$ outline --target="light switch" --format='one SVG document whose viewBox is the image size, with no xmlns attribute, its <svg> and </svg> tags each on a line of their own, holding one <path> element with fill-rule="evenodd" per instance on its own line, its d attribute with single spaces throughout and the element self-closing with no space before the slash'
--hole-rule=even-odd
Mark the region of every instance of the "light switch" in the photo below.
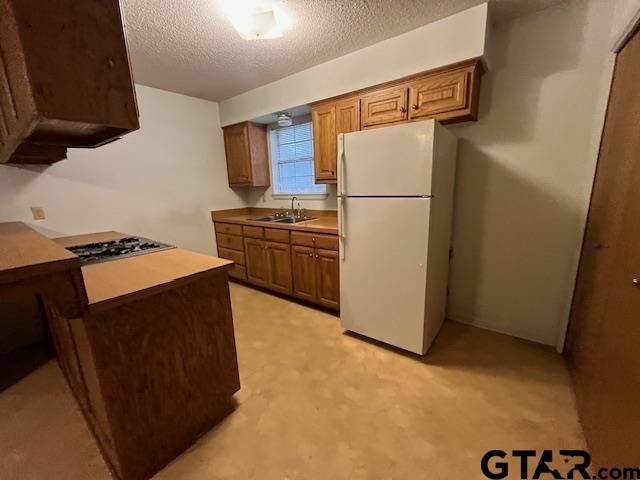
<svg viewBox="0 0 640 480">
<path fill-rule="evenodd" d="M 43 220 L 47 217 L 45 217 L 45 213 L 43 207 L 31 207 L 32 215 L 34 220 Z"/>
</svg>

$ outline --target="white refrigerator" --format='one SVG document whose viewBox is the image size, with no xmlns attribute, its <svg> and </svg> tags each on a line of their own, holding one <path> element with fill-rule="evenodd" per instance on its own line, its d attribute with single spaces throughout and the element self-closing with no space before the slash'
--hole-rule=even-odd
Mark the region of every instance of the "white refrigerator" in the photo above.
<svg viewBox="0 0 640 480">
<path fill-rule="evenodd" d="M 344 134 L 338 136 L 338 211 L 340 246 L 340 319 L 345 329 L 418 354 L 425 354 L 439 331 L 445 316 L 450 249 L 457 138 L 434 119 Z"/>
</svg>

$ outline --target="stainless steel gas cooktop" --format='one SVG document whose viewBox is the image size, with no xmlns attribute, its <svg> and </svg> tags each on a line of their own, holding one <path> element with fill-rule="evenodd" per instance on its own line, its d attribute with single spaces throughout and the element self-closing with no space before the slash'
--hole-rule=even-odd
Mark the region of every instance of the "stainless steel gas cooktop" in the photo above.
<svg viewBox="0 0 640 480">
<path fill-rule="evenodd" d="M 155 252 L 168 249 L 175 248 L 174 246 L 158 242 L 141 237 L 126 237 L 119 239 L 79 245 L 66 248 L 78 256 L 82 265 L 86 265 Z"/>
</svg>

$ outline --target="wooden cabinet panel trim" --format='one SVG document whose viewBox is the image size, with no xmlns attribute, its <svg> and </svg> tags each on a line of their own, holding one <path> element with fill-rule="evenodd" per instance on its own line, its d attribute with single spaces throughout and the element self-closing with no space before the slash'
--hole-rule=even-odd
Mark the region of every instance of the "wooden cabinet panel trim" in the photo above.
<svg viewBox="0 0 640 480">
<path fill-rule="evenodd" d="M 262 227 L 250 226 L 243 225 L 242 228 L 243 235 L 246 237 L 256 238 L 260 239 L 264 238 L 264 228 Z"/>
<path fill-rule="evenodd" d="M 335 179 L 336 175 L 336 158 L 337 144 L 336 121 L 336 110 L 335 105 L 326 105 L 312 110 L 312 120 L 314 140 L 314 170 L 316 179 L 327 180 Z"/>
<path fill-rule="evenodd" d="M 361 97 L 361 126 L 363 129 L 367 127 L 407 120 L 407 111 L 408 89 L 405 85 L 399 86 L 372 92 Z"/>
<path fill-rule="evenodd" d="M 316 285 L 316 271 L 315 249 L 311 247 L 292 245 L 291 249 L 292 263 L 293 289 L 293 295 L 298 298 L 312 302 L 317 302 Z"/>
<path fill-rule="evenodd" d="M 268 288 L 278 292 L 292 295 L 292 290 L 291 252 L 291 246 L 287 244 L 275 242 L 266 242 L 267 272 L 268 270 Z"/>
<path fill-rule="evenodd" d="M 264 235 L 265 239 L 276 242 L 289 243 L 290 241 L 290 235 L 288 230 L 268 228 L 264 228 Z"/>
<path fill-rule="evenodd" d="M 216 222 L 215 225 L 215 231 L 218 233 L 228 234 L 235 235 L 242 235 L 242 228 L 240 225 L 224 223 L 220 223 Z"/>
<path fill-rule="evenodd" d="M 246 261 L 245 265 L 247 277 L 247 281 L 259 286 L 268 287 L 268 271 L 266 253 L 266 241 L 250 238 L 244 238 L 245 254 Z"/>
<path fill-rule="evenodd" d="M 339 267 L 338 252 L 331 250 L 319 249 L 315 249 L 317 302 L 321 305 L 335 309 L 339 309 L 340 299 L 339 274 Z"/>
<path fill-rule="evenodd" d="M 458 110 L 466 110 L 469 106 L 469 88 L 471 80 L 471 72 L 467 70 L 459 70 L 452 72 L 447 72 L 425 78 L 411 83 L 409 87 L 410 97 L 410 118 L 420 118 Z"/>
<path fill-rule="evenodd" d="M 218 248 L 220 247 L 234 250 L 244 251 L 243 240 L 240 236 L 217 233 L 216 236 Z"/>
<path fill-rule="evenodd" d="M 304 232 L 291 231 L 291 243 L 293 244 L 326 249 L 331 250 L 338 250 L 338 236 L 316 234 Z"/>
</svg>

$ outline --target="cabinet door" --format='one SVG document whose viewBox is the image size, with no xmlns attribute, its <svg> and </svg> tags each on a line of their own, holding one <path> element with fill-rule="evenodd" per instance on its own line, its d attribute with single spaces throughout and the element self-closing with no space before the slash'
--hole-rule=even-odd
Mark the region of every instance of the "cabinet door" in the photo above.
<svg viewBox="0 0 640 480">
<path fill-rule="evenodd" d="M 327 183 L 336 180 L 336 174 L 337 139 L 336 126 L 336 109 L 335 104 L 317 106 L 313 108 L 312 115 L 314 142 L 314 155 L 315 177 L 316 183 Z"/>
<path fill-rule="evenodd" d="M 304 300 L 316 302 L 316 277 L 315 268 L 316 264 L 314 248 L 302 246 L 294 245 L 292 247 L 293 287 L 293 295 Z"/>
<path fill-rule="evenodd" d="M 372 92 L 361 97 L 361 106 L 362 128 L 402 121 L 407 119 L 407 99 L 408 89 L 404 86 L 400 87 L 394 87 Z"/>
<path fill-rule="evenodd" d="M 274 242 L 267 242 L 266 247 L 266 251 L 268 278 L 268 287 L 272 290 L 290 295 L 292 291 L 291 252 L 291 248 L 289 244 L 278 243 Z"/>
<path fill-rule="evenodd" d="M 246 123 L 236 125 L 224 128 L 224 138 L 229 186 L 239 186 L 250 185 L 252 181 L 251 156 L 248 127 Z"/>
<path fill-rule="evenodd" d="M 344 133 L 348 133 L 360 130 L 360 102 L 359 97 L 355 99 L 345 100 L 337 103 L 336 108 L 336 134 Z"/>
<path fill-rule="evenodd" d="M 339 277 L 339 265 L 338 252 L 330 250 L 315 249 L 316 268 L 317 302 L 321 305 L 335 309 L 339 309 L 340 294 Z"/>
<path fill-rule="evenodd" d="M 410 119 L 435 116 L 468 108 L 469 97 L 470 71 L 468 69 L 431 75 L 410 84 L 410 102 L 411 106 Z"/>
<path fill-rule="evenodd" d="M 245 245 L 246 269 L 247 281 L 248 281 L 256 285 L 265 287 L 268 286 L 268 272 L 266 256 L 266 241 L 250 238 L 245 238 L 244 241 Z"/>
</svg>

